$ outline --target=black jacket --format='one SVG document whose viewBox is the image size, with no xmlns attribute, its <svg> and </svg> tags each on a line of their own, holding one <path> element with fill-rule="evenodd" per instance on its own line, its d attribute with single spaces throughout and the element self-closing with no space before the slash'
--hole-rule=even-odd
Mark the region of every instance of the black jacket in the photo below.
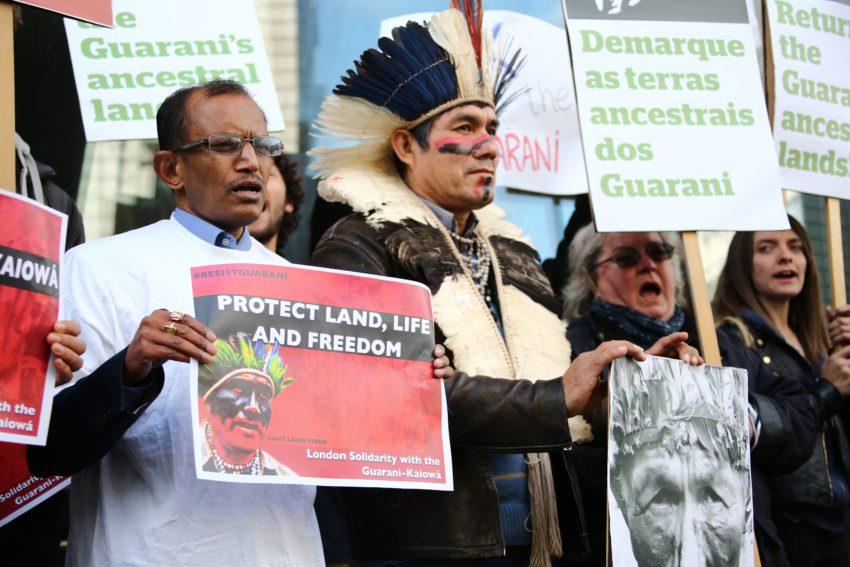
<svg viewBox="0 0 850 567">
<path fill-rule="evenodd" d="M 161 391 L 164 384 L 164 374 L 161 367 L 153 369 L 145 380 L 133 387 L 123 385 L 124 360 L 126 353 L 124 349 L 105 362 L 89 375 L 64 388 L 54 397 L 53 406 L 46 445 L 42 447 L 31 445 L 27 447 L 27 462 L 32 474 L 38 476 L 62 475 L 69 476 L 82 470 L 103 457 L 141 415 Z"/>
<path fill-rule="evenodd" d="M 775 374 L 735 336 L 721 328 L 718 337 L 724 365 L 746 369 L 748 373 L 750 402 L 758 410 L 762 425 L 761 436 L 751 455 L 755 525 L 763 566 L 770 567 L 785 564 L 780 541 L 772 516 L 772 509 L 766 474 L 794 470 L 811 455 L 816 429 L 815 417 L 805 392 L 796 381 Z M 606 462 L 605 428 L 594 432 L 595 442 L 590 446 L 575 447 L 570 452 L 577 471 L 591 544 L 590 557 L 581 558 L 582 545 L 576 522 L 563 521 L 563 517 L 576 519 L 576 505 L 566 471 L 560 467 L 562 460 L 553 458 L 565 550 L 570 561 L 577 564 L 602 565 L 605 557 Z M 600 327 L 588 315 L 570 323 L 567 334 L 575 356 L 595 348 L 603 341 L 622 339 L 616 329 Z"/>
<path fill-rule="evenodd" d="M 801 467 L 789 473 L 773 475 L 770 481 L 774 500 L 777 504 L 777 512 L 797 513 L 804 507 L 819 509 L 837 508 L 847 504 L 847 494 L 837 495 L 834 488 L 837 484 L 827 468 L 831 458 L 837 459 L 837 464 L 843 473 L 845 485 L 850 477 L 850 452 L 842 418 L 846 413 L 847 405 L 836 388 L 829 382 L 820 378 L 818 365 L 812 365 L 755 312 L 749 310 L 742 313 L 740 319 L 745 324 L 750 336 L 745 339 L 734 325 L 730 324 L 726 326 L 759 356 L 772 373 L 795 378 L 808 393 L 810 403 L 815 413 L 818 426 L 815 448 L 810 457 Z M 846 530 L 843 520 L 837 528 Z M 810 515 L 817 514 L 816 510 L 810 510 Z"/>
<path fill-rule="evenodd" d="M 454 492 L 380 489 L 347 489 L 344 495 L 351 513 L 350 531 L 352 555 L 357 559 L 470 558 L 503 555 L 504 545 L 500 530 L 497 492 L 490 476 L 487 452 L 511 453 L 548 451 L 568 445 L 570 440 L 561 378 L 536 382 L 468 376 L 461 373 L 445 382 L 448 408 L 454 479 Z M 385 241 L 392 238 L 392 231 L 408 231 L 411 225 L 390 227 L 380 233 L 367 224 L 363 216 L 355 214 L 342 219 L 325 234 L 314 251 L 313 265 L 420 281 L 436 291 L 447 270 L 458 269 L 451 256 L 403 265 L 388 253 Z M 418 245 L 428 239 L 424 225 L 414 227 L 422 238 L 410 244 Z M 442 342 L 444 337 L 438 326 L 437 341 Z M 505 277 L 510 279 L 512 270 L 505 270 Z"/>
</svg>

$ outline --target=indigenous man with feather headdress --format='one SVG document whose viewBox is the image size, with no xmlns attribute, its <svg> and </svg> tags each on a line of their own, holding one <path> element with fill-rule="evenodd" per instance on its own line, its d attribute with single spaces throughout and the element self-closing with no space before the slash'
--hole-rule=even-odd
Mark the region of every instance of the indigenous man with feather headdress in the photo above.
<svg viewBox="0 0 850 567">
<path fill-rule="evenodd" d="M 203 464 L 204 471 L 251 475 L 296 475 L 293 471 L 277 461 L 263 450 L 262 446 L 271 417 L 271 401 L 294 381 L 287 373 L 287 367 L 280 356 L 278 343 L 267 345 L 258 340 L 252 345 L 245 335 L 226 341 L 219 339 L 215 342 L 217 353 L 211 363 L 201 366 L 199 372 L 199 393 L 208 411 L 208 418 L 201 426 L 204 433 Z"/>
<path fill-rule="evenodd" d="M 347 204 L 355 212 L 329 229 L 315 249 L 313 260 L 316 265 L 420 281 L 431 288 L 438 340 L 451 351 L 458 374 L 446 382 L 455 489 L 449 493 L 366 489 L 349 492 L 352 553 L 356 559 L 420 559 L 445 561 L 503 557 L 504 564 L 546 565 L 562 552 L 548 451 L 588 439 L 589 428 L 580 415 L 598 384 L 598 376 L 607 362 L 627 354 L 642 358 L 642 350 L 624 341 L 606 343 L 571 362 L 558 305 L 530 242 L 493 202 L 498 149 L 495 137 L 499 110 L 513 98 L 507 90 L 522 62 L 521 54 L 495 49 L 490 36 L 482 27 L 483 9 L 479 1 L 465 0 L 434 16 L 426 26 L 411 22 L 378 41 L 379 50 L 367 49 L 324 104 L 316 126 L 328 136 L 349 144 L 318 148 L 313 152 L 322 180 L 318 191 L 325 200 Z"/>
</svg>

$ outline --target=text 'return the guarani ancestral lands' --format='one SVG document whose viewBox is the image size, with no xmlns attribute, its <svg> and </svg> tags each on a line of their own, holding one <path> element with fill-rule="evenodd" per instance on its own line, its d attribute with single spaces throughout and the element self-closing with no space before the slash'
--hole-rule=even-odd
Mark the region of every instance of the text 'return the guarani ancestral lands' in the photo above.
<svg viewBox="0 0 850 567">
<path fill-rule="evenodd" d="M 58 317 L 60 308 L 59 281 L 66 228 L 66 216 L 40 204 L 9 191 L 0 191 L 0 216 L 3 220 L 0 232 L 0 345 L 0 441 L 28 444 L 45 445 L 51 407 L 55 374 L 46 338 Z"/>
<path fill-rule="evenodd" d="M 442 382 L 433 378 L 432 360 L 434 333 L 430 291 L 423 285 L 407 281 L 312 268 L 250 264 L 229 264 L 192 268 L 191 275 L 196 318 L 215 332 L 217 353 L 210 364 L 192 364 L 192 385 L 196 471 L 199 478 L 240 482 L 390 487 L 452 490 L 452 479 L 445 397 Z"/>
</svg>

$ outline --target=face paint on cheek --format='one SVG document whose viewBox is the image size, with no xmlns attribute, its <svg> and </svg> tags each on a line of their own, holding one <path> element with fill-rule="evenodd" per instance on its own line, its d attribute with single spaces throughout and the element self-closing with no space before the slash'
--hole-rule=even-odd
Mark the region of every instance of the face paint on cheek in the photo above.
<svg viewBox="0 0 850 567">
<path fill-rule="evenodd" d="M 259 408 L 259 417 L 260 421 L 264 424 L 264 426 L 268 427 L 270 421 L 271 415 L 271 406 L 269 401 L 265 400 L 260 400 L 258 404 Z"/>
<path fill-rule="evenodd" d="M 489 176 L 481 176 L 477 181 L 475 186 L 476 192 L 482 196 L 482 200 L 489 201 L 492 191 L 493 177 Z"/>
<path fill-rule="evenodd" d="M 490 198 L 491 194 L 491 187 L 493 183 L 493 178 L 488 176 L 485 180 L 483 186 L 483 199 L 487 202 Z"/>
<path fill-rule="evenodd" d="M 434 147 L 438 150 L 439 153 L 468 156 L 477 151 L 484 144 L 491 140 L 492 136 L 486 134 L 472 140 L 462 137 L 458 137 L 448 136 L 437 140 L 433 142 Z"/>
<path fill-rule="evenodd" d="M 245 407 L 249 404 L 249 398 L 241 394 L 237 394 L 231 390 L 224 388 L 220 388 L 211 397 L 209 401 L 209 407 L 211 412 L 216 414 L 225 419 L 232 419 Z"/>
</svg>

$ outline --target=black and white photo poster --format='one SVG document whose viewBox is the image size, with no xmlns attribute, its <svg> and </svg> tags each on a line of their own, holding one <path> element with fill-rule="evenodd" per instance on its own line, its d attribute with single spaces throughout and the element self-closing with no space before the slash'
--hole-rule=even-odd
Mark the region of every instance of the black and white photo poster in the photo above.
<svg viewBox="0 0 850 567">
<path fill-rule="evenodd" d="M 608 500 L 612 556 L 611 563 L 614 567 L 652 567 L 702 565 L 721 567 L 750 567 L 753 563 L 753 523 L 748 430 L 747 376 L 745 370 L 709 366 L 693 367 L 676 360 L 649 357 L 644 363 L 622 358 L 613 363 L 610 387 L 610 417 L 608 447 Z"/>
</svg>

